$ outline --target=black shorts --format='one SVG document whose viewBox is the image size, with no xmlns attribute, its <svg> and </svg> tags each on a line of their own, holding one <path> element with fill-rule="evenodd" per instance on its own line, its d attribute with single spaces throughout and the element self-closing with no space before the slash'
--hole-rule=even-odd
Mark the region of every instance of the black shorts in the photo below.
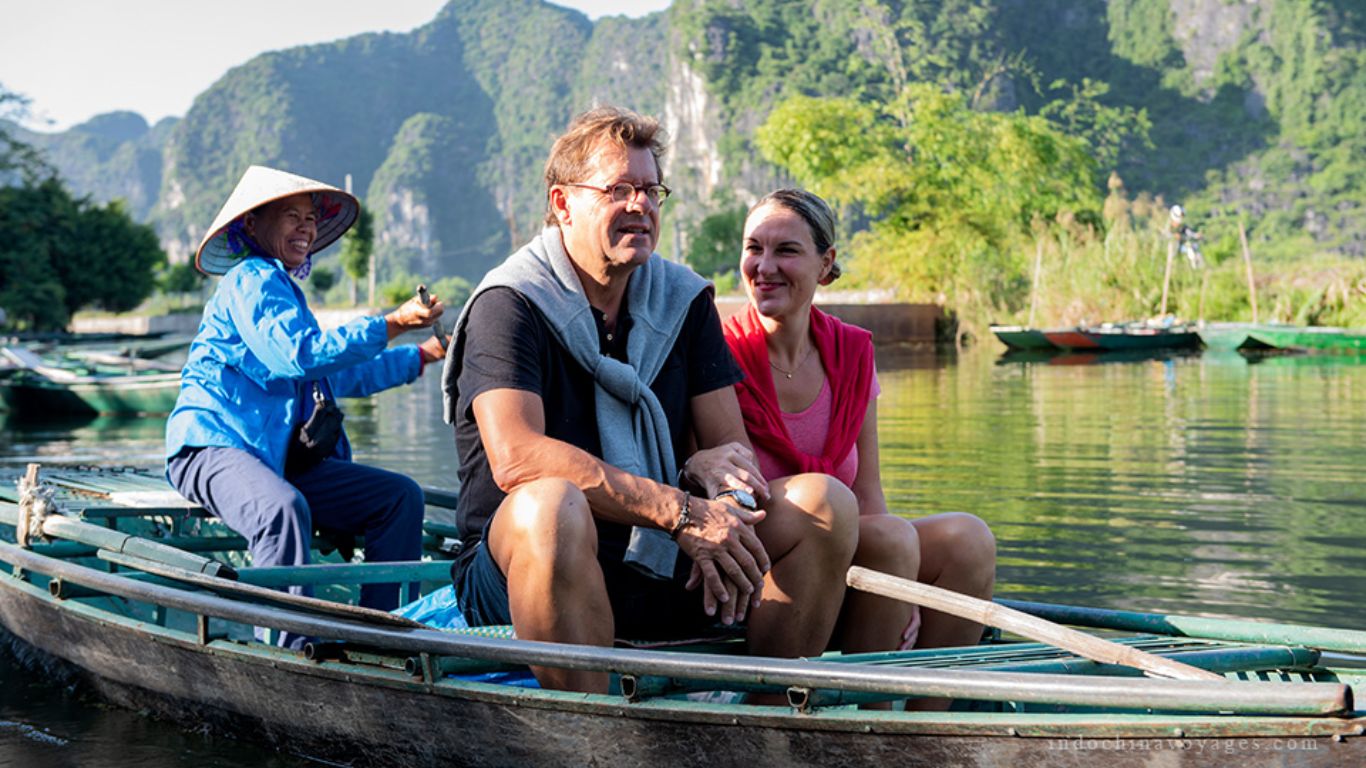
<svg viewBox="0 0 1366 768">
<path fill-rule="evenodd" d="M 673 580 L 652 579 L 623 563 L 626 527 L 600 522 L 598 560 L 603 573 L 615 622 L 614 637 L 634 641 L 662 641 L 711 636 L 724 629 L 716 617 L 707 616 L 703 608 L 701 587 L 688 591 L 684 587 L 692 562 L 681 552 Z M 454 584 L 458 602 L 467 622 L 472 626 L 483 626 L 511 624 L 506 576 L 501 571 L 488 549 L 485 537 L 464 553 L 458 566 Z"/>
</svg>

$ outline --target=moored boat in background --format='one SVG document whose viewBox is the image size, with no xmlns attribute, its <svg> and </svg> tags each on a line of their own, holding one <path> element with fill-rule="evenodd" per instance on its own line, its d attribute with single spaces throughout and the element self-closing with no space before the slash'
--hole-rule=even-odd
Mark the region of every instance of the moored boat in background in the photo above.
<svg viewBox="0 0 1366 768">
<path fill-rule="evenodd" d="M 1095 348 L 1108 351 L 1152 350 L 1170 349 L 1190 349 L 1200 346 L 1200 337 L 1188 326 L 1180 325 L 1167 327 L 1142 324 L 1105 324 L 1101 326 L 1079 329 L 1079 333 L 1089 340 Z"/>
<path fill-rule="evenodd" d="M 1055 349 L 1054 345 L 1047 338 L 1043 330 L 1018 326 L 991 325 L 990 329 L 996 338 L 1012 350 L 1028 350 Z"/>
<path fill-rule="evenodd" d="M 53 379 L 29 370 L 20 370 L 0 379 L 0 399 L 17 418 L 41 418 L 71 416 L 165 414 L 173 409 L 180 388 L 180 374 L 156 372 L 120 375 L 114 374 L 99 374 L 59 379 Z"/>
<path fill-rule="evenodd" d="M 1288 326 L 1262 325 L 1249 330 L 1248 334 L 1250 340 L 1265 347 L 1286 350 L 1297 350 L 1346 354 L 1357 354 L 1366 353 L 1366 329 L 1311 326 Z"/>
<path fill-rule="evenodd" d="M 1184 324 L 1157 324 L 1145 322 L 1129 323 L 1107 323 L 1097 326 L 1084 325 L 1071 328 L 1034 329 L 1017 326 L 992 326 L 991 330 L 1012 352 L 1050 350 L 1112 352 L 1128 352 L 1174 350 L 1192 350 L 1200 347 L 1201 339 L 1194 329 Z"/>
<path fill-rule="evenodd" d="M 1 354 L 12 366 L 0 380 L 0 400 L 17 418 L 40 418 L 70 416 L 153 414 L 169 414 L 179 393 L 180 375 L 177 367 L 152 363 L 136 358 L 51 364 L 28 349 L 5 347 Z"/>
</svg>

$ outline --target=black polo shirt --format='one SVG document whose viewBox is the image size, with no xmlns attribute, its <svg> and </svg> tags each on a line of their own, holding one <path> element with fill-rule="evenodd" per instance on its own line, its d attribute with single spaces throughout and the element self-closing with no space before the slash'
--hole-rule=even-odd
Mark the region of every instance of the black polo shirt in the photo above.
<svg viewBox="0 0 1366 768">
<path fill-rule="evenodd" d="M 567 442 L 601 458 L 601 439 L 596 420 L 594 378 L 560 346 L 539 310 L 514 289 L 502 287 L 487 290 L 474 301 L 468 317 L 462 370 L 459 377 L 455 433 L 461 488 L 455 516 L 467 553 L 482 538 L 485 525 L 506 495 L 494 482 L 472 409 L 473 400 L 484 391 L 509 388 L 538 394 L 544 405 L 547 436 Z M 651 388 L 661 404 L 669 424 L 677 464 L 687 457 L 692 426 L 690 398 L 735 384 L 744 377 L 726 345 L 710 291 L 702 291 L 689 307 L 682 329 Z M 607 334 L 601 313 L 595 311 L 601 352 L 626 362 L 626 343 L 632 325 L 628 307 L 623 303 L 614 334 Z M 614 549 L 626 542 L 630 527 L 599 521 L 599 546 Z"/>
</svg>

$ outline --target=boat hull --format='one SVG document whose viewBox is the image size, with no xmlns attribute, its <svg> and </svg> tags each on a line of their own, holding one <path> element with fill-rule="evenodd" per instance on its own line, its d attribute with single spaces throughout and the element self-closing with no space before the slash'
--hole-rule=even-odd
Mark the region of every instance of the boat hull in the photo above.
<svg viewBox="0 0 1366 768">
<path fill-rule="evenodd" d="M 1249 330 L 1249 340 L 1265 346 L 1278 349 L 1298 349 L 1345 354 L 1366 354 L 1366 333 L 1358 329 L 1351 329 L 1328 327 L 1299 327 L 1291 326 L 1282 328 L 1276 327 L 1257 327 Z"/>
<path fill-rule="evenodd" d="M 1098 345 L 1086 334 L 1076 329 L 1068 330 L 1045 331 L 1044 334 L 1048 341 L 1060 349 L 1097 349 Z"/>
<path fill-rule="evenodd" d="M 706 766 L 727 765 L 1070 766 L 1093 765 L 1103 758 L 1108 768 L 1161 764 L 1165 766 L 1334 766 L 1366 763 L 1366 739 L 1358 738 L 1362 720 L 1275 718 L 1138 717 L 925 713 L 924 719 L 883 720 L 851 710 L 810 716 L 785 708 L 723 706 L 667 699 L 630 703 L 620 698 L 549 692 L 475 683 L 434 685 L 396 670 L 357 671 L 354 665 L 309 662 L 292 653 L 220 640 L 201 645 L 192 635 L 117 618 L 75 601 L 59 601 L 30 583 L 0 578 L 0 622 L 13 637 L 114 703 L 194 726 L 264 742 L 290 752 L 362 765 L 537 765 Z"/>
<path fill-rule="evenodd" d="M 1104 351 L 1146 351 L 1172 349 L 1189 349 L 1199 346 L 1200 338 L 1195 332 L 1182 330 L 1144 329 L 1090 330 L 1081 333 L 1091 341 L 1094 347 Z"/>
<path fill-rule="evenodd" d="M 1018 326 L 992 326 L 991 330 L 998 340 L 1012 350 L 1052 350 L 1056 348 L 1052 342 L 1048 340 L 1043 330 Z"/>
<path fill-rule="evenodd" d="M 54 382 L 42 377 L 15 375 L 0 382 L 0 395 L 11 412 L 19 416 L 45 417 L 53 415 L 84 415 L 115 414 L 120 415 L 169 413 L 174 406 L 180 387 L 179 374 L 155 374 L 127 377 L 97 378 L 72 382 Z"/>
</svg>

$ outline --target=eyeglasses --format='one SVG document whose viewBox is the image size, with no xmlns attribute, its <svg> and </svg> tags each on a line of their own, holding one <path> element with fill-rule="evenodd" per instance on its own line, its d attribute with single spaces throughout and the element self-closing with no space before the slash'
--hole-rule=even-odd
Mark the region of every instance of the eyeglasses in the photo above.
<svg viewBox="0 0 1366 768">
<path fill-rule="evenodd" d="M 643 193 L 646 199 L 657 206 L 663 203 L 671 194 L 670 188 L 661 184 L 651 184 L 640 186 L 625 182 L 621 182 L 605 187 L 581 183 L 565 183 L 564 186 L 578 187 L 595 190 L 606 195 L 615 203 L 627 202 L 635 199 L 638 193 Z"/>
</svg>

